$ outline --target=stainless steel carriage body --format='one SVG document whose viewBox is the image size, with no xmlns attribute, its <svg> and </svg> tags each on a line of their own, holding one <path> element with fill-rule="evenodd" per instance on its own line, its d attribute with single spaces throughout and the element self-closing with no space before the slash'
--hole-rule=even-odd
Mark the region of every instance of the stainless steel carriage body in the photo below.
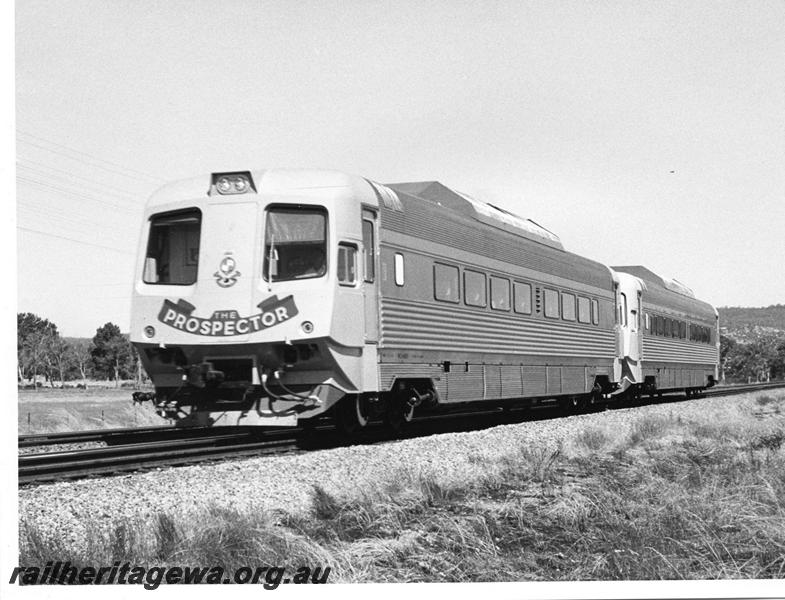
<svg viewBox="0 0 785 600">
<path fill-rule="evenodd" d="M 629 296 L 629 311 L 635 310 L 637 314 L 637 329 L 639 356 L 639 368 L 635 378 L 644 391 L 697 390 L 713 386 L 718 380 L 719 343 L 718 312 L 711 305 L 695 298 L 694 293 L 681 283 L 664 279 L 642 266 L 614 266 L 613 271 L 638 279 L 639 299 L 635 300 L 633 294 Z M 636 316 L 630 313 L 630 325 Z"/>
<path fill-rule="evenodd" d="M 381 204 L 380 235 L 381 284 L 380 295 L 379 389 L 391 389 L 398 381 L 419 379 L 433 382 L 441 404 L 467 401 L 566 396 L 591 392 L 599 380 L 605 389 L 612 386 L 616 353 L 613 283 L 608 267 L 565 251 L 556 237 L 535 224 L 451 190 L 436 182 L 388 184 L 400 200 L 396 205 Z M 481 288 L 481 299 L 468 296 Z M 524 302 L 517 294 L 531 294 Z"/>
</svg>

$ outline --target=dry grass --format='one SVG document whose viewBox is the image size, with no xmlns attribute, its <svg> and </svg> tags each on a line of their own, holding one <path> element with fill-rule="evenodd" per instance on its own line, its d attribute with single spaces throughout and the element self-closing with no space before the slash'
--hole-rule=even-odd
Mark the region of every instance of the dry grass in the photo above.
<svg viewBox="0 0 785 600">
<path fill-rule="evenodd" d="M 332 566 L 331 581 L 363 582 L 432 581 L 632 580 L 651 579 L 785 578 L 785 426 L 779 421 L 763 422 L 731 412 L 690 421 L 669 415 L 649 415 L 632 419 L 628 431 L 614 433 L 594 427 L 585 429 L 563 446 L 518 448 L 498 461 L 475 456 L 468 461 L 483 473 L 464 483 L 448 485 L 430 473 L 399 470 L 391 474 L 386 485 L 338 493 L 314 487 L 310 515 L 208 508 L 199 515 L 161 514 L 152 525 L 124 523 L 107 533 L 90 532 L 86 546 L 78 551 L 57 540 L 45 541 L 35 526 L 23 526 L 21 565 L 56 559 L 107 564 L 116 559 L 144 564 L 188 564 Z"/>
<path fill-rule="evenodd" d="M 166 425 L 166 421 L 156 415 L 150 403 L 135 406 L 131 399 L 132 389 L 101 389 L 91 388 L 87 390 L 42 388 L 37 391 L 20 391 L 18 395 L 18 434 L 39 433 L 108 428 L 113 428 L 158 425 Z"/>
</svg>

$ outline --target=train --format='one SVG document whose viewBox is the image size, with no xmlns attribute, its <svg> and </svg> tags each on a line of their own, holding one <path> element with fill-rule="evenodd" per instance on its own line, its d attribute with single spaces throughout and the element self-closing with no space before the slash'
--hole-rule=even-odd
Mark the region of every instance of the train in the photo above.
<svg viewBox="0 0 785 600">
<path fill-rule="evenodd" d="M 537 223 L 433 181 L 386 184 L 337 171 L 286 169 L 215 172 L 166 185 L 152 195 L 145 208 L 134 278 L 130 338 L 155 389 L 149 395 L 160 415 L 184 426 L 253 425 L 308 426 L 329 421 L 346 434 L 355 434 L 380 421 L 399 433 L 418 415 L 437 414 L 476 406 L 525 407 L 556 403 L 576 412 L 594 404 L 628 402 L 644 396 L 680 391 L 693 396 L 718 382 L 719 327 L 717 310 L 676 280 L 666 280 L 642 266 L 608 266 L 567 251 L 557 235 Z"/>
</svg>

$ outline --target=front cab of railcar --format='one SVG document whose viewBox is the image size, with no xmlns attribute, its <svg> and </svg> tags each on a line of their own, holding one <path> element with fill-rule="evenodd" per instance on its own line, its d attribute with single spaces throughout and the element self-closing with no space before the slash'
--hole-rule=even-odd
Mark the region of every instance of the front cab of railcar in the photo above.
<svg viewBox="0 0 785 600">
<path fill-rule="evenodd" d="M 373 183 L 338 172 L 282 171 L 218 173 L 165 186 L 153 195 L 147 206 L 139 247 L 132 307 L 131 338 L 154 385 L 158 412 L 184 425 L 289 424 L 324 413 L 344 395 L 375 388 L 376 349 L 365 325 L 376 321 L 373 272 L 376 260 L 375 231 L 379 194 Z"/>
</svg>

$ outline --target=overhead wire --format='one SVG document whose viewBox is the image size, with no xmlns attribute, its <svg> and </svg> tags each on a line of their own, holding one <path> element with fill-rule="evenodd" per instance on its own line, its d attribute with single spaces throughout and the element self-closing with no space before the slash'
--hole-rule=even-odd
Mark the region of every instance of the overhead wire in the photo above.
<svg viewBox="0 0 785 600">
<path fill-rule="evenodd" d="M 106 249 L 133 256 L 135 253 L 115 247 L 77 239 L 44 231 L 18 225 L 15 227 L 20 230 L 60 239 L 66 240 L 72 242 Z"/>
<path fill-rule="evenodd" d="M 17 167 L 34 172 L 42 176 L 51 177 L 49 174 L 40 170 L 52 171 L 66 175 L 70 179 L 78 179 L 86 182 L 92 186 L 97 186 L 96 191 L 132 201 L 138 199 L 138 195 L 113 186 L 97 183 L 94 178 L 88 178 L 77 175 L 70 171 L 64 169 L 60 169 L 26 158 L 17 157 Z M 60 180 L 65 179 L 60 175 L 55 175 Z M 22 163 L 30 163 L 36 166 L 31 166 Z M 78 184 L 81 188 L 85 188 L 83 184 Z M 106 190 L 115 190 L 113 192 Z"/>
<path fill-rule="evenodd" d="M 61 149 L 73 154 L 79 155 L 112 167 L 111 169 L 97 164 L 93 165 L 97 167 L 130 178 L 138 178 L 140 176 L 155 183 L 165 183 L 166 180 L 158 176 L 127 167 L 70 147 L 43 137 L 17 128 L 17 139 L 20 134 Z M 82 159 L 71 157 L 61 151 L 55 150 L 27 140 L 19 140 L 26 144 L 57 154 L 63 155 L 74 160 L 81 162 L 87 162 Z"/>
<path fill-rule="evenodd" d="M 118 210 L 126 211 L 132 213 L 137 211 L 133 208 L 117 204 L 78 192 L 63 186 L 59 186 L 53 183 L 17 174 L 17 181 L 23 182 L 31 185 L 35 185 L 42 188 L 61 193 L 67 194 L 74 197 L 106 205 Z M 141 203 L 136 210 L 141 210 Z"/>
</svg>

